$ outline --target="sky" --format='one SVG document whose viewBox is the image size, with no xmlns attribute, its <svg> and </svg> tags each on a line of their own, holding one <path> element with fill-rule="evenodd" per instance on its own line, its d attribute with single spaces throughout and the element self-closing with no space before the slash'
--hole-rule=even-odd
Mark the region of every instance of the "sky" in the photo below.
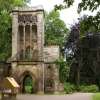
<svg viewBox="0 0 100 100">
<path fill-rule="evenodd" d="M 71 25 L 78 21 L 78 18 L 84 15 L 85 14 L 89 15 L 93 15 L 97 12 L 92 13 L 88 11 L 82 12 L 79 14 L 77 12 L 78 3 L 82 1 L 80 0 L 75 0 L 75 2 L 71 7 L 60 11 L 60 17 L 65 23 L 68 28 L 70 28 Z M 59 4 L 60 4 L 64 1 L 62 0 L 31 0 L 30 6 L 35 6 L 42 5 L 45 11 L 46 10 L 48 12 L 50 12 L 52 9 L 53 11 L 54 5 Z"/>
</svg>

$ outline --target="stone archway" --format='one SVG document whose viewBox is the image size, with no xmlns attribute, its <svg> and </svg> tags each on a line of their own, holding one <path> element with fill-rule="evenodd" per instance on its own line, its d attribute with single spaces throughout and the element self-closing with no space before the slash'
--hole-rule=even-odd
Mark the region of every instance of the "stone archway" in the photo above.
<svg viewBox="0 0 100 100">
<path fill-rule="evenodd" d="M 31 79 L 33 78 L 29 75 L 26 75 L 23 80 L 23 85 L 22 92 L 25 93 L 33 93 L 34 82 L 35 81 Z"/>
<path fill-rule="evenodd" d="M 20 84 L 21 88 L 21 92 L 24 93 L 36 93 L 37 91 L 38 85 L 37 87 L 38 83 L 37 85 L 37 80 L 35 76 L 34 76 L 32 72 L 28 71 L 26 71 L 21 75 L 20 82 L 21 86 Z"/>
</svg>

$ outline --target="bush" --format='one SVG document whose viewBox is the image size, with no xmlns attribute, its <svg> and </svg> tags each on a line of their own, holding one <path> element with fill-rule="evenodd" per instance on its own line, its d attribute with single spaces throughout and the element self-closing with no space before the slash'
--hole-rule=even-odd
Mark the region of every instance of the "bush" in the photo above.
<svg viewBox="0 0 100 100">
<path fill-rule="evenodd" d="M 80 92 L 87 92 L 94 93 L 99 92 L 99 89 L 97 85 L 81 85 L 78 87 L 73 84 L 66 82 L 68 83 L 64 83 L 64 90 L 67 94 L 72 93 L 77 91 Z"/>
<path fill-rule="evenodd" d="M 64 90 L 67 94 L 72 93 L 76 91 L 76 89 L 75 85 L 74 85 L 70 83 L 64 83 Z"/>
<path fill-rule="evenodd" d="M 94 93 L 99 91 L 99 90 L 98 86 L 94 85 L 81 85 L 79 88 L 80 91 L 83 92 L 94 92 Z"/>
</svg>

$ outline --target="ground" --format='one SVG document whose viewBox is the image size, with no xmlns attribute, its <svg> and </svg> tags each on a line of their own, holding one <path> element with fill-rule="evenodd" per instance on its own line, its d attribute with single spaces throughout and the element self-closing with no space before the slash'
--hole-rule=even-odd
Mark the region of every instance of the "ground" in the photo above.
<svg viewBox="0 0 100 100">
<path fill-rule="evenodd" d="M 92 93 L 74 93 L 76 94 L 62 95 L 19 95 L 17 96 L 17 100 L 92 100 Z"/>
<path fill-rule="evenodd" d="M 96 93 L 94 94 L 93 95 L 93 100 L 100 100 L 100 93 Z"/>
</svg>

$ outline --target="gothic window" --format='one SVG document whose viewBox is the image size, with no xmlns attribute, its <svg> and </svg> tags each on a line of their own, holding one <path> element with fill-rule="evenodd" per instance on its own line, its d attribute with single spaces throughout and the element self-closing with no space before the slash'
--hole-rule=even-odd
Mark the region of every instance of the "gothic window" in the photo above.
<svg viewBox="0 0 100 100">
<path fill-rule="evenodd" d="M 26 43 L 30 42 L 30 27 L 31 26 L 27 25 L 25 27 L 25 35 Z"/>
<path fill-rule="evenodd" d="M 18 18 L 18 22 L 21 23 L 36 23 L 37 21 L 37 16 L 33 16 L 32 14 L 22 14 L 24 15 L 19 15 Z"/>
<path fill-rule="evenodd" d="M 19 25 L 19 36 L 21 42 L 23 39 L 23 26 L 21 25 Z"/>
<path fill-rule="evenodd" d="M 31 60 L 32 58 L 32 52 L 31 54 L 32 50 L 30 46 L 29 45 L 26 49 L 25 53 L 25 57 L 27 60 Z"/>
<path fill-rule="evenodd" d="M 37 26 L 36 25 L 32 25 L 32 31 L 33 35 L 32 36 L 32 40 L 35 42 L 37 39 Z"/>
<path fill-rule="evenodd" d="M 37 42 L 37 25 L 36 24 L 37 20 L 37 16 L 35 16 L 31 14 L 21 14 L 23 15 L 18 15 L 19 29 L 19 48 L 22 53 L 19 55 L 23 56 L 19 58 L 23 59 L 22 58 L 24 59 L 22 60 L 26 59 L 24 60 L 28 59 L 27 60 L 31 59 L 31 61 L 33 57 L 35 61 L 36 60 L 38 59 Z"/>
<path fill-rule="evenodd" d="M 24 35 L 23 30 L 23 26 L 21 25 L 20 24 L 18 29 L 19 33 L 18 36 L 19 34 L 19 52 L 23 52 L 21 51 L 23 48 L 23 37 Z M 22 57 L 23 57 L 23 56 L 22 55 Z"/>
<path fill-rule="evenodd" d="M 23 60 L 24 56 L 23 54 L 23 50 L 20 50 L 20 54 L 19 52 L 20 58 L 18 59 Z"/>
</svg>

